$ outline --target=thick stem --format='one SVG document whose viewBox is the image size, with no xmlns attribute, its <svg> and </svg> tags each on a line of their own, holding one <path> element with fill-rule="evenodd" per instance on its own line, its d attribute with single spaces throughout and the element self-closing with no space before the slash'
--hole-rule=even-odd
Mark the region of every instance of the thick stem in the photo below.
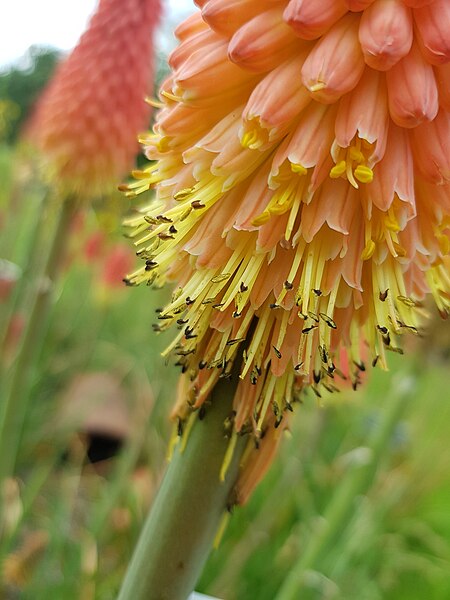
<svg viewBox="0 0 450 600">
<path fill-rule="evenodd" d="M 193 589 L 205 563 L 231 496 L 238 472 L 240 459 L 246 443 L 245 437 L 239 437 L 224 481 L 220 481 L 220 473 L 229 443 L 224 430 L 224 421 L 231 414 L 234 386 L 228 379 L 217 384 L 211 395 L 211 404 L 203 420 L 196 419 L 183 453 L 176 449 L 139 540 L 126 575 L 118 600 L 186 600 Z"/>
<path fill-rule="evenodd" d="M 54 287 L 64 261 L 66 244 L 69 228 L 76 205 L 73 197 L 67 197 L 61 206 L 53 236 L 48 252 L 48 256 L 40 285 L 36 287 L 28 308 L 29 312 L 29 318 L 17 357 L 13 365 L 11 375 L 1 410 L 0 427 L 0 483 L 14 472 L 23 426 L 26 416 L 29 395 L 36 364 L 39 357 L 52 304 Z M 44 252 L 42 248 L 37 248 L 35 252 Z"/>
<path fill-rule="evenodd" d="M 301 556 L 290 572 L 277 595 L 275 600 L 295 600 L 300 597 L 304 582 L 304 575 L 307 570 L 317 568 L 325 553 L 339 533 L 343 531 L 354 511 L 354 501 L 360 495 L 366 493 L 373 481 L 381 459 L 389 444 L 394 429 L 408 404 L 415 379 L 411 376 L 406 376 L 399 384 L 396 392 L 387 399 L 387 405 L 379 426 L 374 431 L 367 448 L 367 456 L 349 472 L 338 487 L 324 514 L 320 529 L 306 546 Z"/>
</svg>

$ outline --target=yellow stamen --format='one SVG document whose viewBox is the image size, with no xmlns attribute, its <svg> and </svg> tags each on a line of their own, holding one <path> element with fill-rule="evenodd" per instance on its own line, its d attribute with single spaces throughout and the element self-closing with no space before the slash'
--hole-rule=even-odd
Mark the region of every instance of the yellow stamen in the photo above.
<svg viewBox="0 0 450 600">
<path fill-rule="evenodd" d="M 334 179 L 341 177 L 346 171 L 347 166 L 345 160 L 340 160 L 330 171 L 330 177 Z"/>
<path fill-rule="evenodd" d="M 361 259 L 365 261 L 365 260 L 369 260 L 373 255 L 375 251 L 376 247 L 375 242 L 371 239 L 369 239 L 366 243 L 366 245 L 361 255 Z"/>
<path fill-rule="evenodd" d="M 306 175 L 307 171 L 307 170 L 303 165 L 296 163 L 290 163 L 291 170 L 294 174 L 295 173 L 302 175 Z"/>
<path fill-rule="evenodd" d="M 369 183 L 373 181 L 373 177 L 374 177 L 372 169 L 364 165 L 360 165 L 355 169 L 354 174 L 355 178 L 362 183 Z"/>
</svg>

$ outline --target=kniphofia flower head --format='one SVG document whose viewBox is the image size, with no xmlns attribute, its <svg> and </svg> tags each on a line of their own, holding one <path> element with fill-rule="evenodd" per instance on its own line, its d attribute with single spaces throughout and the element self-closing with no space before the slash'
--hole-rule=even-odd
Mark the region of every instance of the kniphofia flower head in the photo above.
<svg viewBox="0 0 450 600">
<path fill-rule="evenodd" d="M 173 71 L 159 92 L 163 105 L 153 131 L 145 141 L 149 158 L 155 160 L 129 187 L 129 196 L 155 186 L 157 198 L 132 223 L 137 248 L 146 265 L 129 277 L 130 284 L 176 282 L 172 301 L 159 313 L 158 331 L 177 324 L 180 331 L 166 352 L 176 355 L 184 374 L 175 414 L 182 421 L 202 405 L 219 378 L 227 378 L 235 361 L 242 364 L 234 404 L 234 431 L 251 431 L 261 450 L 247 455 L 248 466 L 241 481 L 241 497 L 245 497 L 269 461 L 298 391 L 308 385 L 319 397 L 323 390 L 336 391 L 348 372 L 354 388 L 368 363 L 386 368 L 388 352 L 401 352 L 399 334 L 420 330 L 423 298 L 431 292 L 443 317 L 450 308 L 450 279 L 446 262 L 450 244 L 450 3 L 445 0 L 209 0 L 196 3 L 201 9 L 176 30 L 180 43 L 169 59 Z"/>
<path fill-rule="evenodd" d="M 43 153 L 50 177 L 68 191 L 90 196 L 112 189 L 116 181 L 131 167 L 138 148 L 136 135 L 148 126 L 149 108 L 144 99 L 151 91 L 153 62 L 152 41 L 153 32 L 159 21 L 160 0 L 100 0 L 98 7 L 87 29 L 70 55 L 62 62 L 40 100 L 27 135 Z"/>
</svg>

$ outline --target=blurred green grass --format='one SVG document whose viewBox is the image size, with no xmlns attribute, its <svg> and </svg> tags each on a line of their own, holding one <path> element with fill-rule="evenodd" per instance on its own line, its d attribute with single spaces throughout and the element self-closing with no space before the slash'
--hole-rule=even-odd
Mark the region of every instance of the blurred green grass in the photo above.
<svg viewBox="0 0 450 600">
<path fill-rule="evenodd" d="M 108 285 L 101 278 L 110 250 L 121 241 L 118 225 L 107 228 L 103 258 L 85 257 L 86 242 L 103 226 L 102 212 L 89 210 L 82 226 L 74 229 L 71 242 L 71 258 L 62 280 L 34 386 L 19 459 L 19 479 L 8 483 L 3 538 L 0 543 L 3 593 L 0 597 L 28 599 L 114 599 L 148 507 L 163 472 L 170 425 L 168 419 L 177 374 L 174 366 L 165 366 L 160 354 L 170 336 L 158 336 L 151 332 L 156 310 L 168 292 Z M 296 407 L 290 433 L 268 475 L 247 505 L 236 510 L 219 548 L 212 553 L 197 589 L 226 600 L 272 600 L 302 554 L 319 534 L 323 517 L 342 483 L 367 459 L 367 440 L 379 426 L 402 379 L 414 370 L 416 388 L 387 446 L 370 489 L 354 498 L 349 514 L 312 566 L 302 575 L 301 600 L 326 599 L 358 600 L 449 599 L 450 593 L 450 395 L 447 360 L 450 338 L 449 324 L 443 324 L 439 341 L 421 340 L 404 357 L 392 356 L 390 373 L 374 370 L 363 390 L 328 396 L 319 407 L 316 396 L 305 395 L 303 404 Z M 17 160 L 11 148 L 0 148 L 2 232 L 2 257 L 15 263 L 26 273 L 26 249 L 43 191 L 37 184 L 22 183 L 16 195 L 11 173 Z M 119 453 L 92 466 L 86 458 L 92 439 L 92 431 L 102 419 L 125 431 Z M 4 367 L 11 363 L 14 348 L 3 356 Z M 112 403 L 94 405 L 106 396 Z M 6 315 L 8 301 L 2 302 L 0 308 Z M 30 169 L 18 160 L 18 169 Z"/>
</svg>

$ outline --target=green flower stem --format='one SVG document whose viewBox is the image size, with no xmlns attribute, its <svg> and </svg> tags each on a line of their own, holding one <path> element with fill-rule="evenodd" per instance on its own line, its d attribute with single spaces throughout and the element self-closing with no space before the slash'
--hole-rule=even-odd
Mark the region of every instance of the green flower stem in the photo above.
<svg viewBox="0 0 450 600">
<path fill-rule="evenodd" d="M 36 251 L 45 229 L 45 225 L 49 217 L 48 213 L 51 202 L 51 195 L 48 189 L 41 196 L 36 207 L 30 210 L 31 214 L 21 219 L 21 230 L 20 235 L 16 234 L 16 238 L 25 237 L 26 241 L 24 251 L 20 252 L 21 247 L 17 252 L 12 252 L 12 260 L 24 265 L 23 270 L 15 285 L 10 297 L 0 313 L 0 356 L 5 353 L 7 337 L 14 313 L 19 307 L 19 302 L 23 302 L 32 288 L 36 285 L 35 278 L 38 277 L 41 270 L 42 257 Z"/>
<path fill-rule="evenodd" d="M 386 402 L 386 408 L 379 426 L 374 430 L 368 445 L 368 451 L 367 459 L 354 466 L 338 487 L 332 499 L 323 516 L 323 521 L 318 531 L 306 546 L 302 554 L 290 572 L 277 595 L 275 600 L 295 600 L 300 598 L 304 580 L 305 572 L 316 567 L 323 557 L 336 537 L 346 526 L 354 511 L 354 504 L 357 497 L 365 493 L 373 481 L 381 459 L 389 445 L 394 429 L 408 404 L 415 380 L 412 376 L 408 375 L 399 382 L 396 392 L 389 397 Z"/>
<path fill-rule="evenodd" d="M 0 484 L 7 477 L 14 473 L 21 437 L 23 425 L 25 421 L 30 391 L 36 366 L 41 350 L 52 305 L 54 287 L 59 275 L 65 256 L 65 248 L 69 229 L 76 207 L 76 203 L 72 197 L 68 196 L 60 206 L 52 239 L 47 244 L 46 248 L 35 248 L 36 253 L 44 253 L 47 249 L 47 259 L 42 274 L 40 285 L 35 286 L 27 307 L 29 316 L 28 321 L 21 345 L 11 370 L 10 378 L 6 386 L 6 392 L 2 402 L 0 416 Z"/>
<path fill-rule="evenodd" d="M 238 473 L 240 459 L 247 441 L 245 437 L 239 437 L 224 481 L 220 481 L 220 473 L 229 442 L 224 433 L 224 422 L 231 412 L 235 386 L 228 380 L 222 380 L 214 389 L 211 395 L 211 403 L 203 420 L 196 419 L 188 438 L 184 451 L 180 453 L 177 446 L 142 532 L 124 580 L 118 600 L 185 600 L 193 590 L 209 553 L 232 494 Z"/>
</svg>

